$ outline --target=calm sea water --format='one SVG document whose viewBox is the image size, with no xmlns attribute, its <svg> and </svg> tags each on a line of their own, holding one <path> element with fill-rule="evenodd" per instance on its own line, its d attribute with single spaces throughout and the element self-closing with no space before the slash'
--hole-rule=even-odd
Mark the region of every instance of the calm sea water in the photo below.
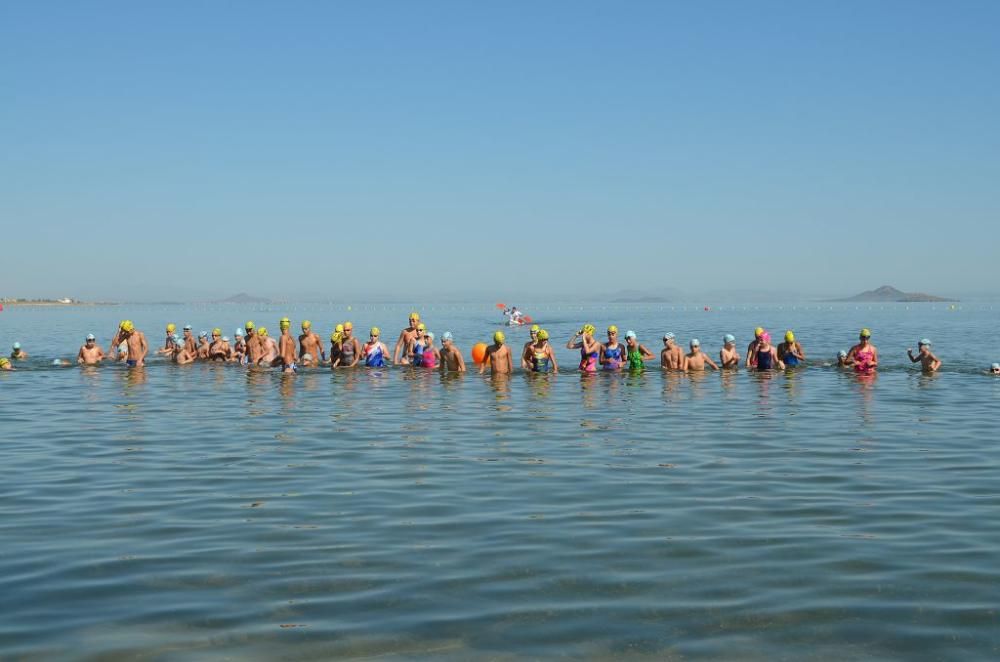
<svg viewBox="0 0 1000 662">
<path fill-rule="evenodd" d="M 234 332 L 248 317 L 277 329 L 278 317 L 309 318 L 321 332 L 348 318 L 360 329 L 377 323 L 393 340 L 411 307 L 377 306 L 202 307 L 14 308 L 0 312 L 0 347 L 18 339 L 33 356 L 17 373 L 0 373 L 0 614 L 0 658 L 298 659 L 332 657 L 624 657 L 748 659 L 996 659 L 1000 652 L 1000 451 L 997 430 L 1000 381 L 982 373 L 1000 354 L 998 312 L 987 305 L 810 306 L 764 307 L 579 306 L 539 305 L 529 309 L 560 345 L 583 321 L 634 329 L 654 352 L 664 331 L 698 337 L 713 356 L 723 333 L 734 332 L 743 348 L 758 323 L 779 334 L 791 326 L 814 361 L 808 368 L 775 375 L 577 374 L 573 351 L 559 350 L 564 374 L 503 379 L 402 369 L 304 372 L 294 376 L 220 365 L 173 366 L 154 359 L 146 369 L 51 367 L 52 358 L 71 358 L 88 331 L 107 341 L 120 318 L 131 318 L 158 344 L 166 321 Z M 498 317 L 492 307 L 419 305 L 432 331 L 452 330 L 463 350 L 491 335 Z M 870 380 L 821 365 L 850 345 L 861 325 L 872 327 L 884 368 Z M 910 367 L 904 350 L 927 335 L 946 366 L 930 378 Z M 508 333 L 513 344 L 526 340 L 524 329 Z"/>
</svg>

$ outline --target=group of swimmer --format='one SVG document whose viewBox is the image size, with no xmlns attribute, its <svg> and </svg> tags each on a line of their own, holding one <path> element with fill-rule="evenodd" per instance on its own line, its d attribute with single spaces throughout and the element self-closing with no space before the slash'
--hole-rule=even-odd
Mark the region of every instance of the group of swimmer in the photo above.
<svg viewBox="0 0 1000 662">
<path fill-rule="evenodd" d="M 178 364 L 206 361 L 234 362 L 254 366 L 274 366 L 290 373 L 304 367 L 327 365 L 332 368 L 375 367 L 402 365 L 461 372 L 467 371 L 465 361 L 450 331 L 441 335 L 441 347 L 435 346 L 436 335 L 428 330 L 416 311 L 408 317 L 408 325 L 400 331 L 392 353 L 382 340 L 379 327 L 371 327 L 367 343 L 357 338 L 350 320 L 337 325 L 330 337 L 329 352 L 309 320 L 301 321 L 301 335 L 291 336 L 291 321 L 286 316 L 279 321 L 280 336 L 276 339 L 249 320 L 242 329 L 236 329 L 233 341 L 217 327 L 210 334 L 203 330 L 196 339 L 189 324 L 178 334 L 173 323 L 167 325 L 164 345 L 154 352 Z M 702 350 L 699 339 L 690 339 L 688 352 L 682 351 L 673 332 L 663 334 L 659 366 L 666 371 L 732 370 L 742 366 L 757 371 L 783 370 L 806 362 L 805 351 L 792 330 L 785 331 L 783 342 L 774 345 L 768 331 L 758 327 L 743 356 L 738 352 L 734 335 L 725 334 L 717 362 Z M 587 323 L 569 338 L 564 347 L 580 351 L 579 371 L 618 370 L 640 371 L 657 356 L 638 340 L 636 332 L 627 330 L 621 343 L 617 325 L 608 326 L 606 343 L 595 339 L 596 327 Z M 530 339 L 522 345 L 517 359 L 502 330 L 494 333 L 491 346 L 480 342 L 471 353 L 480 373 L 512 373 L 516 361 L 524 371 L 557 373 L 560 369 L 547 331 L 536 324 L 529 329 Z M 78 364 L 97 364 L 107 359 L 121 361 L 132 367 L 143 366 L 150 350 L 144 332 L 137 330 L 131 320 L 121 320 L 106 353 L 90 333 L 76 355 Z M 837 365 L 863 374 L 875 371 L 879 363 L 879 352 L 871 342 L 871 330 L 861 328 L 856 345 L 838 354 Z M 920 364 L 923 372 L 936 372 L 942 364 L 931 348 L 931 341 L 925 338 L 917 342 L 917 351 L 906 349 L 911 362 Z M 0 370 L 13 370 L 11 360 L 27 359 L 27 353 L 15 342 L 10 358 L 0 357 Z M 1000 375 L 1000 363 L 993 363 L 989 372 Z"/>
</svg>

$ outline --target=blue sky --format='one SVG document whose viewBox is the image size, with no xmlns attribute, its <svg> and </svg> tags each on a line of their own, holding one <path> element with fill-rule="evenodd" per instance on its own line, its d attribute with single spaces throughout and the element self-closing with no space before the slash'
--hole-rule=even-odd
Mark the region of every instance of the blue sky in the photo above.
<svg viewBox="0 0 1000 662">
<path fill-rule="evenodd" d="M 703 291 L 757 289 L 843 295 L 884 284 L 944 294 L 999 289 L 1000 182 L 1000 2 L 772 2 L 396 2 L 0 3 L 0 214 L 7 239 L 0 264 L 0 295 L 135 299 L 210 299 L 241 291 L 287 299 L 391 297 L 428 300 L 438 293 L 481 292 L 486 298 L 571 293 L 599 295 L 621 289 Z"/>
</svg>

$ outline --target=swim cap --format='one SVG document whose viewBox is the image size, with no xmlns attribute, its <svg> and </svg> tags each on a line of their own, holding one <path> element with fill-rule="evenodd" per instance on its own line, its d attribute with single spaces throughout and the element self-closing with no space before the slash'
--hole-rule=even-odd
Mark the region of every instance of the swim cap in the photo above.
<svg viewBox="0 0 1000 662">
<path fill-rule="evenodd" d="M 4 357 L 0 357 L 0 367 L 6 366 L 10 365 L 10 362 L 8 358 Z"/>
<path fill-rule="evenodd" d="M 700 341 L 696 338 L 695 338 L 690 341 L 690 345 L 693 347 L 700 346 Z"/>
<path fill-rule="evenodd" d="M 795 338 L 794 334 L 791 330 L 787 330 L 785 334 L 784 338 L 786 342 L 794 342 Z"/>
<path fill-rule="evenodd" d="M 128 320 L 124 320 L 121 324 L 120 328 L 127 332 L 132 332 L 134 329 L 134 325 L 132 321 Z"/>
<path fill-rule="evenodd" d="M 168 323 L 166 326 L 166 332 L 170 334 L 172 334 L 176 329 L 176 327 L 174 323 Z"/>
<path fill-rule="evenodd" d="M 199 333 L 199 337 L 202 338 L 206 338 L 208 337 L 208 333 L 206 331 L 202 331 Z"/>
<path fill-rule="evenodd" d="M 380 336 L 380 331 L 379 327 L 373 326 L 370 330 L 370 335 L 373 336 Z"/>
<path fill-rule="evenodd" d="M 501 331 L 496 331 L 493 336 L 494 341 L 498 344 L 502 344 L 505 340 L 505 334 Z"/>
<path fill-rule="evenodd" d="M 342 324 L 337 324 L 335 328 L 335 331 L 338 332 L 342 332 L 344 329 L 344 325 Z"/>
<path fill-rule="evenodd" d="M 14 342 L 12 348 L 12 349 L 17 350 L 18 350 L 22 347 L 21 346 L 19 342 Z"/>
<path fill-rule="evenodd" d="M 86 336 L 86 340 L 96 340 L 94 334 L 89 334 Z"/>
<path fill-rule="evenodd" d="M 871 335 L 871 331 L 867 328 L 862 328 L 859 333 L 860 337 L 870 337 Z"/>
<path fill-rule="evenodd" d="M 214 328 L 212 332 L 212 335 L 216 335 L 217 334 L 221 336 L 221 333 L 222 335 L 221 328 L 216 327 L 218 328 Z"/>
<path fill-rule="evenodd" d="M 415 319 L 419 321 L 420 317 L 420 315 L 416 312 L 411 312 L 409 316 L 410 319 Z"/>
<path fill-rule="evenodd" d="M 723 339 L 725 344 L 734 343 L 735 341 L 735 337 L 731 334 L 725 334 L 724 338 Z"/>
<path fill-rule="evenodd" d="M 447 341 L 451 341 L 453 340 L 453 336 L 451 332 L 450 331 L 446 331 L 442 336 L 442 342 Z"/>
<path fill-rule="evenodd" d="M 626 339 L 630 338 L 633 339 L 637 338 L 636 333 L 632 330 L 628 330 L 625 335 Z"/>
<path fill-rule="evenodd" d="M 755 337 L 759 337 L 764 333 L 764 329 L 761 327 L 756 327 L 754 331 L 754 333 Z"/>
<path fill-rule="evenodd" d="M 335 332 L 331 333 L 330 338 L 331 342 L 338 342 L 340 339 L 340 333 L 335 331 Z"/>
<path fill-rule="evenodd" d="M 251 321 L 247 321 L 245 325 L 246 330 L 251 330 L 255 328 L 254 323 Z M 186 327 L 184 328 L 188 328 L 190 327 Z"/>
<path fill-rule="evenodd" d="M 425 337 L 432 341 L 435 339 L 435 335 L 431 332 L 427 332 L 425 335 Z"/>
<path fill-rule="evenodd" d="M 311 328 L 311 322 L 308 320 L 304 320 L 301 324 L 301 328 L 306 329 Z"/>
<path fill-rule="evenodd" d="M 258 335 L 261 336 L 267 336 L 268 334 L 266 327 L 260 327 L 257 331 Z"/>
<path fill-rule="evenodd" d="M 607 329 L 607 333 L 617 333 L 619 328 L 615 325 L 609 325 Z"/>
<path fill-rule="evenodd" d="M 771 337 L 769 333 L 765 331 L 761 335 L 759 339 L 765 343 L 769 343 L 771 339 Z"/>
<path fill-rule="evenodd" d="M 549 336 L 549 333 L 544 329 L 540 329 L 537 334 L 538 339 L 541 340 L 548 340 Z"/>
<path fill-rule="evenodd" d="M 668 332 L 664 334 L 663 339 L 666 340 L 672 340 L 675 338 L 675 334 L 672 332 Z"/>
<path fill-rule="evenodd" d="M 926 338 L 922 338 L 918 343 L 918 347 L 921 346 L 931 346 L 932 344 L 930 340 Z"/>
<path fill-rule="evenodd" d="M 1000 363 L 996 363 L 996 362 L 991 364 L 991 370 L 1000 370 Z"/>
<path fill-rule="evenodd" d="M 290 328 L 290 320 L 287 318 L 282 318 L 279 322 L 279 329 L 283 330 L 286 329 Z"/>
<path fill-rule="evenodd" d="M 421 332 L 426 330 L 426 327 L 424 323 L 419 323 L 416 328 L 417 330 Z"/>
<path fill-rule="evenodd" d="M 352 322 L 348 321 L 343 324 L 343 330 L 345 331 L 349 330 L 353 330 L 353 326 Z"/>
<path fill-rule="evenodd" d="M 596 331 L 596 327 L 591 324 L 585 324 L 581 330 L 583 334 L 592 334 Z"/>
<path fill-rule="evenodd" d="M 244 335 L 242 330 L 238 328 L 237 328 L 235 332 L 235 336 L 240 337 Z"/>
<path fill-rule="evenodd" d="M 227 336 L 223 336 L 222 339 L 223 342 L 229 342 L 230 340 L 231 339 Z"/>
<path fill-rule="evenodd" d="M 192 330 L 192 326 L 189 324 L 188 324 L 183 327 L 183 330 L 188 331 Z M 247 323 L 251 325 L 247 328 L 252 328 L 252 324 L 251 323 Z"/>
<path fill-rule="evenodd" d="M 535 324 L 534 324 L 530 327 L 530 331 L 538 333 L 537 332 L 541 330 L 540 329 L 539 325 Z"/>
<path fill-rule="evenodd" d="M 838 356 L 841 358 L 845 358 L 847 357 L 847 353 L 845 350 L 841 350 L 838 352 Z"/>
</svg>

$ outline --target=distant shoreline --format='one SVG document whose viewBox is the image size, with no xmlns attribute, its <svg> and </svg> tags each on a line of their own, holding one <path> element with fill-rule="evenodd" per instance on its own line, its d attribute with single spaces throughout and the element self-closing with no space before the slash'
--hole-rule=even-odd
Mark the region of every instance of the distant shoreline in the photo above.
<svg viewBox="0 0 1000 662">
<path fill-rule="evenodd" d="M 0 305 L 7 307 L 75 307 L 98 306 L 116 306 L 120 304 L 114 302 L 76 302 L 66 303 L 55 301 L 1 301 Z"/>
</svg>

